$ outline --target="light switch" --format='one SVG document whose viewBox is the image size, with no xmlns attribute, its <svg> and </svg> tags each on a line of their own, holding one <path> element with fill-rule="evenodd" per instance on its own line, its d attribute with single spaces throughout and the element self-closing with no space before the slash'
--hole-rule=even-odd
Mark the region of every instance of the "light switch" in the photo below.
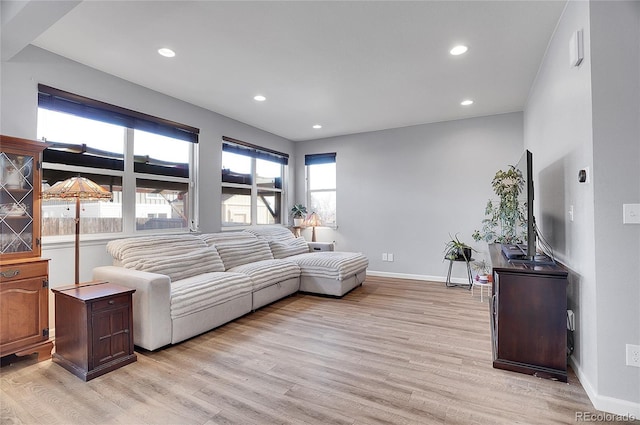
<svg viewBox="0 0 640 425">
<path fill-rule="evenodd" d="M 623 204 L 623 224 L 640 224 L 640 204 Z"/>
</svg>

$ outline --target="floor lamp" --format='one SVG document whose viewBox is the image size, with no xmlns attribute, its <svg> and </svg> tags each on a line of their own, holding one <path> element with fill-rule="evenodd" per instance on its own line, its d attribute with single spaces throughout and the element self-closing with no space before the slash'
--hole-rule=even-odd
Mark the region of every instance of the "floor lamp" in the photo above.
<svg viewBox="0 0 640 425">
<path fill-rule="evenodd" d="M 111 199 L 112 195 L 109 191 L 92 181 L 83 177 L 73 177 L 57 183 L 42 192 L 42 199 L 59 199 L 64 200 L 75 199 L 76 204 L 75 219 L 75 284 L 79 285 L 79 246 L 80 224 L 80 204 L 81 200 Z"/>
<path fill-rule="evenodd" d="M 304 225 L 305 223 L 305 227 L 312 227 L 312 242 L 316 242 L 316 227 L 322 225 L 320 218 L 317 213 L 313 212 L 306 218 Z"/>
</svg>

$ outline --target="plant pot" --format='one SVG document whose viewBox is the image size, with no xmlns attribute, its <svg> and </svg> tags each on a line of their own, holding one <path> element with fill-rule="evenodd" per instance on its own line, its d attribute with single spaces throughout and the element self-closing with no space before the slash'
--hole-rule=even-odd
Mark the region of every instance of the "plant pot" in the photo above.
<svg viewBox="0 0 640 425">
<path fill-rule="evenodd" d="M 304 219 L 302 218 L 294 218 L 294 227 L 301 227 L 304 222 Z"/>
<path fill-rule="evenodd" d="M 464 254 L 458 250 L 458 252 L 456 254 L 456 260 L 463 260 L 470 261 L 472 257 L 472 255 L 471 257 L 472 252 L 471 248 L 463 248 Z"/>
</svg>

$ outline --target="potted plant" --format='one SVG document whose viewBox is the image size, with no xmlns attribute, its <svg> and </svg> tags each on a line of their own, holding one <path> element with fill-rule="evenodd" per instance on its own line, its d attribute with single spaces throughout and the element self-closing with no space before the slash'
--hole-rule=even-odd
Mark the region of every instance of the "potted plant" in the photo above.
<svg viewBox="0 0 640 425">
<path fill-rule="evenodd" d="M 297 204 L 292 207 L 291 212 L 294 222 L 294 227 L 301 227 L 304 221 L 304 219 L 307 213 L 307 210 L 305 206 L 301 204 Z"/>
<path fill-rule="evenodd" d="M 476 261 L 473 262 L 472 267 L 476 272 L 477 276 L 477 280 L 481 282 L 488 282 L 490 279 L 491 267 L 483 258 L 482 260 Z"/>
<path fill-rule="evenodd" d="M 444 256 L 445 259 L 454 260 L 459 260 L 470 261 L 472 257 L 472 252 L 476 250 L 474 249 L 467 244 L 459 240 L 457 233 L 456 235 L 449 240 L 445 245 Z"/>
<path fill-rule="evenodd" d="M 500 200 L 496 205 L 491 199 L 487 202 L 485 210 L 485 217 L 482 221 L 482 229 L 473 231 L 472 238 L 477 241 L 496 242 L 505 244 L 522 243 L 526 238 L 526 203 L 522 202 L 519 197 L 524 187 L 525 181 L 521 171 L 511 164 L 507 171 L 499 170 L 495 175 L 492 181 L 492 186 L 495 193 Z"/>
</svg>

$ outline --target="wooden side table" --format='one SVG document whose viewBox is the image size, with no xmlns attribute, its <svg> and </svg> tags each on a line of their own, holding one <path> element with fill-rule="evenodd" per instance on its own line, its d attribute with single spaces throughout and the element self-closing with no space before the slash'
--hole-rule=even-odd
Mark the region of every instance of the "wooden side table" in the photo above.
<svg viewBox="0 0 640 425">
<path fill-rule="evenodd" d="M 89 282 L 74 286 L 52 289 L 55 295 L 55 352 L 52 360 L 80 378 L 87 381 L 138 360 L 134 352 L 133 327 L 132 294 L 136 290 L 106 282 Z"/>
</svg>

